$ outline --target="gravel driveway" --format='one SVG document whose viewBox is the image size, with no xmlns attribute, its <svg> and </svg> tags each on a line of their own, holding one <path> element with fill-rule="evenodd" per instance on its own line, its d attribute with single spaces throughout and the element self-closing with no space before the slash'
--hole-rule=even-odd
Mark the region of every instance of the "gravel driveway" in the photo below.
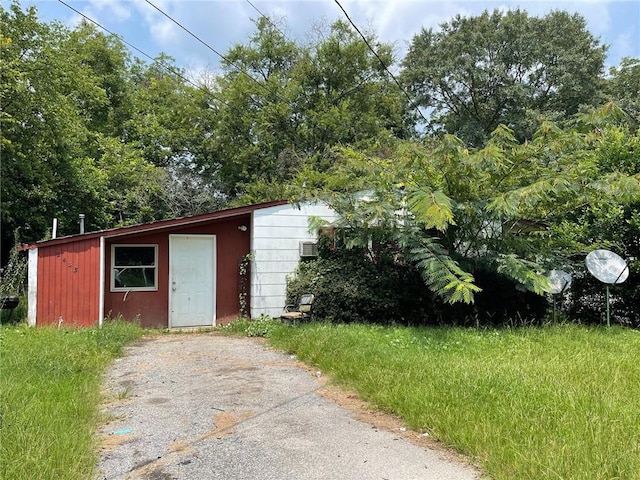
<svg viewBox="0 0 640 480">
<path fill-rule="evenodd" d="M 395 479 L 471 480 L 480 478 L 477 471 L 443 449 L 429 447 L 418 434 L 406 431 L 392 418 L 364 408 L 354 396 L 326 386 L 322 374 L 308 369 L 289 355 L 268 349 L 259 340 L 226 337 L 209 334 L 173 334 L 143 339 L 129 348 L 124 356 L 112 365 L 105 379 L 106 396 L 111 401 L 103 407 L 111 421 L 101 429 L 100 479 L 198 480 L 203 479 L 247 480 L 328 479 Z"/>
</svg>

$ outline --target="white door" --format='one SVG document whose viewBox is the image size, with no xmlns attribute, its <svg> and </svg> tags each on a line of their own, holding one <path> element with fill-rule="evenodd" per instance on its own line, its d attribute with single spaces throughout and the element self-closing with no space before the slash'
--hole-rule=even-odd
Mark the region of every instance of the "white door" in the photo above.
<svg viewBox="0 0 640 480">
<path fill-rule="evenodd" d="M 216 244 L 214 235 L 169 235 L 169 326 L 173 328 L 207 326 L 215 326 L 215 272 Z"/>
</svg>

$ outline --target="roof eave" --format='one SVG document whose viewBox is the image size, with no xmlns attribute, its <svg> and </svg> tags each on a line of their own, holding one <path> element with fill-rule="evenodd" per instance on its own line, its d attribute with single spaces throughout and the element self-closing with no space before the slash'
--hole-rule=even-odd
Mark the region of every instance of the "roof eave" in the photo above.
<svg viewBox="0 0 640 480">
<path fill-rule="evenodd" d="M 257 210 L 276 206 L 285 205 L 290 202 L 284 200 L 280 200 L 245 206 L 232 208 L 196 215 L 156 221 L 147 223 L 109 229 L 81 234 L 77 234 L 61 237 L 54 239 L 44 240 L 29 244 L 21 245 L 20 251 L 24 251 L 45 246 L 53 246 L 83 240 L 90 240 L 94 238 L 114 238 L 127 235 L 151 232 L 160 230 L 199 224 L 211 221 L 242 216 Z"/>
</svg>

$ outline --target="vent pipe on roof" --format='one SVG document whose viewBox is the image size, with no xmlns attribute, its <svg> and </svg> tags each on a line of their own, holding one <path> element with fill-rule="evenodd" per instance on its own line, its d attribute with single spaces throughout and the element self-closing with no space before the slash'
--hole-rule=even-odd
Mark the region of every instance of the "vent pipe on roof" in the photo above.
<svg viewBox="0 0 640 480">
<path fill-rule="evenodd" d="M 52 238 L 55 239 L 57 236 L 57 218 L 53 218 L 52 234 Z"/>
<path fill-rule="evenodd" d="M 80 234 L 84 234 L 85 232 L 85 214 L 79 214 L 79 220 L 80 230 Z"/>
</svg>

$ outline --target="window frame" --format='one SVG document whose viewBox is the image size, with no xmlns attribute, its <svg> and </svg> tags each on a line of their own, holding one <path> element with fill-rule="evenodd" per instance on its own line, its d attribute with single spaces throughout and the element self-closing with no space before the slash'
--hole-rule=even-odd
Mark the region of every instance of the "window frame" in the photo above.
<svg viewBox="0 0 640 480">
<path fill-rule="evenodd" d="M 117 244 L 115 243 L 111 245 L 111 259 L 110 272 L 111 276 L 110 281 L 110 292 L 147 291 L 158 291 L 158 244 Z M 115 283 L 115 269 L 118 267 L 115 265 L 116 255 L 116 248 L 120 247 L 149 247 L 154 249 L 154 265 L 127 266 L 123 266 L 119 268 L 133 268 L 137 269 L 150 268 L 154 269 L 154 286 L 138 287 L 117 287 Z"/>
</svg>

